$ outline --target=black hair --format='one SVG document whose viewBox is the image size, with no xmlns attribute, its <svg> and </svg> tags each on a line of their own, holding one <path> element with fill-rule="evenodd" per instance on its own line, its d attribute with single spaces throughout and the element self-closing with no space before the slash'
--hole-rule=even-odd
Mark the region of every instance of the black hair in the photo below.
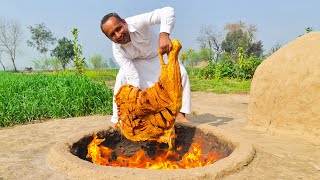
<svg viewBox="0 0 320 180">
<path fill-rule="evenodd" d="M 113 13 L 110 13 L 104 16 L 101 21 L 100 26 L 100 27 L 103 33 L 102 26 L 110 17 L 114 17 L 120 21 L 122 21 L 122 19 L 117 13 L 111 12 Z"/>
</svg>

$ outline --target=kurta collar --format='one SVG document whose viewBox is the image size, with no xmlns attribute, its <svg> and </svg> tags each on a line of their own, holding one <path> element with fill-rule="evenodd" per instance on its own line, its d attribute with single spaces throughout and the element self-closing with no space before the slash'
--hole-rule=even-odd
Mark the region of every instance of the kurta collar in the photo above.
<svg viewBox="0 0 320 180">
<path fill-rule="evenodd" d="M 134 25 L 128 24 L 128 25 L 128 31 L 130 32 L 134 32 L 138 30 L 133 26 Z"/>
</svg>

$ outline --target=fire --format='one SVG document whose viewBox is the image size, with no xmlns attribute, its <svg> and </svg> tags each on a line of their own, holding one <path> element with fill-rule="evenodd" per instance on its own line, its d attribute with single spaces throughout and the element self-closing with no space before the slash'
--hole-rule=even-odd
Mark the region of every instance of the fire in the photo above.
<svg viewBox="0 0 320 180">
<path fill-rule="evenodd" d="M 115 151 L 111 149 L 100 144 L 106 139 L 98 139 L 97 135 L 94 135 L 94 139 L 89 143 L 88 147 L 88 151 L 87 158 L 91 158 L 92 162 L 98 164 L 108 166 L 114 166 L 134 168 L 159 169 L 169 169 L 167 170 L 176 169 L 184 169 L 193 168 L 210 164 L 222 158 L 221 156 L 214 152 L 209 153 L 208 157 L 203 157 L 203 151 L 201 147 L 201 143 L 197 142 L 191 144 L 190 150 L 186 153 L 185 153 L 181 159 L 177 151 L 181 151 L 182 146 L 176 148 L 176 151 L 172 150 L 167 149 L 163 149 L 157 148 L 154 159 L 150 158 L 146 156 L 146 152 L 142 149 L 136 152 L 133 156 L 129 157 L 120 155 L 114 160 L 112 158 L 112 153 Z"/>
</svg>

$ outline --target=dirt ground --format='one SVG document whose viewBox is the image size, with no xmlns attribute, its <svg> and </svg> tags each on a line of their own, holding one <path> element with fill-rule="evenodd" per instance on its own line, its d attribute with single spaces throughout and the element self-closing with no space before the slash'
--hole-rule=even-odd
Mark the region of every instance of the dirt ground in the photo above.
<svg viewBox="0 0 320 180">
<path fill-rule="evenodd" d="M 319 138 L 302 135 L 293 134 L 289 132 L 264 132 L 252 127 L 247 127 L 247 112 L 249 97 L 248 95 L 219 95 L 211 93 L 198 93 L 192 93 L 192 102 L 193 110 L 192 114 L 188 116 L 194 123 L 205 123 L 219 128 L 229 134 L 234 134 L 247 140 L 253 144 L 256 151 L 256 155 L 252 162 L 246 167 L 224 178 L 225 179 L 320 179 L 320 142 Z M 0 180 L 5 179 L 66 179 L 50 168 L 47 163 L 47 154 L 51 146 L 57 143 L 63 142 L 69 137 L 83 129 L 104 126 L 111 116 L 89 116 L 84 117 L 54 120 L 50 120 L 45 122 L 18 126 L 0 129 Z"/>
</svg>

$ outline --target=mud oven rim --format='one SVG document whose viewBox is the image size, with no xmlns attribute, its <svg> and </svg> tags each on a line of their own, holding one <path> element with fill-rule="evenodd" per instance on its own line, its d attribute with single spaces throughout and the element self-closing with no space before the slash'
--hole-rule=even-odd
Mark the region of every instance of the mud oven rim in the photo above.
<svg viewBox="0 0 320 180">
<path fill-rule="evenodd" d="M 101 166 L 81 159 L 70 152 L 70 147 L 86 135 L 102 131 L 115 125 L 109 122 L 106 127 L 99 127 L 82 131 L 63 142 L 58 143 L 52 147 L 50 149 L 48 153 L 48 163 L 52 170 L 69 178 L 80 179 L 86 179 L 90 178 L 99 179 L 121 179 L 133 176 L 137 179 L 183 179 L 206 178 L 210 179 L 224 176 L 232 173 L 242 168 L 250 163 L 254 157 L 255 153 L 254 147 L 247 141 L 238 136 L 224 132 L 223 132 L 217 128 L 207 124 L 195 125 L 182 124 L 180 125 L 196 127 L 205 133 L 209 133 L 215 136 L 219 139 L 230 144 L 234 149 L 232 153 L 227 157 L 220 160 L 212 164 L 206 166 L 189 169 L 165 170 L 155 170 L 136 168 Z"/>
</svg>

